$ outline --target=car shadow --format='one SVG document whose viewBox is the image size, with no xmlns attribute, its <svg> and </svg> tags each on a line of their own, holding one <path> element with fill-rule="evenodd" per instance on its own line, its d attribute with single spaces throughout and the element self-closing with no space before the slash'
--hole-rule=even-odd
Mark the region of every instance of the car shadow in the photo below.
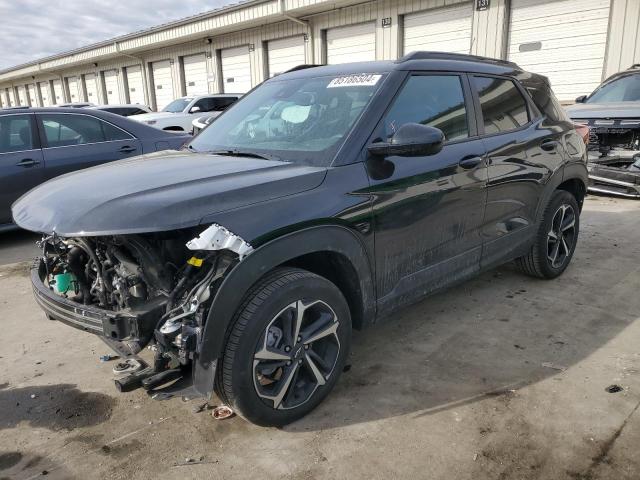
<svg viewBox="0 0 640 480">
<path fill-rule="evenodd" d="M 284 429 L 292 432 L 331 428 L 409 414 L 423 416 L 493 396 L 510 395 L 513 391 L 559 373 L 584 359 L 604 345 L 637 319 L 640 308 L 640 268 L 636 262 L 629 262 L 629 255 L 640 253 L 632 235 L 615 238 L 617 228 L 613 224 L 622 220 L 616 213 L 591 212 L 583 222 L 580 243 L 572 264 L 559 279 L 547 281 L 524 276 L 511 264 L 486 273 L 475 279 L 452 289 L 438 294 L 402 311 L 389 320 L 354 335 L 350 359 L 351 368 L 343 374 L 333 392 L 313 413 Z M 625 227 L 631 231 L 640 225 L 637 221 Z M 597 218 L 598 230 L 593 226 Z"/>
</svg>

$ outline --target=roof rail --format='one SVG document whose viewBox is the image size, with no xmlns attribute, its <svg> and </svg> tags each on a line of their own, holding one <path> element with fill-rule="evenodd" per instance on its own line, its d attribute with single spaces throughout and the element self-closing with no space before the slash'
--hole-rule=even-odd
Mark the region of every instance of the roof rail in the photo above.
<svg viewBox="0 0 640 480">
<path fill-rule="evenodd" d="M 396 63 L 401 63 L 412 60 L 423 60 L 436 59 L 449 60 L 466 61 L 487 63 L 519 68 L 518 65 L 510 61 L 486 57 L 473 55 L 454 53 L 431 51 L 414 51 L 416 52 L 411 52 L 405 55 L 396 61 Z"/>
</svg>

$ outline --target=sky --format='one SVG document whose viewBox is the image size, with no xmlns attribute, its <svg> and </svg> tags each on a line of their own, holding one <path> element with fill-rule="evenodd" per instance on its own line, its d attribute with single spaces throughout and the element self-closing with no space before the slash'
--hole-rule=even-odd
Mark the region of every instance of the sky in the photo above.
<svg viewBox="0 0 640 480">
<path fill-rule="evenodd" d="M 66 0 L 61 1 L 41 0 L 0 0 L 0 18 L 2 22 L 0 29 L 0 70 L 111 38 L 161 24 L 237 2 L 229 0 Z"/>
</svg>

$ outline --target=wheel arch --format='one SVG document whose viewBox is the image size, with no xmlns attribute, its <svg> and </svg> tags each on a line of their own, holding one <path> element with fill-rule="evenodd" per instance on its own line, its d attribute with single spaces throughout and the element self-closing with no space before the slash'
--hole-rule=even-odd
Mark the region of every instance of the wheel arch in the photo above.
<svg viewBox="0 0 640 480">
<path fill-rule="evenodd" d="M 354 327 L 361 328 L 375 319 L 375 298 L 373 272 L 367 250 L 360 237 L 349 228 L 337 225 L 311 227 L 279 237 L 259 247 L 235 266 L 224 279 L 213 300 L 202 335 L 198 356 L 194 368 L 194 386 L 198 392 L 208 395 L 213 391 L 215 372 L 217 361 L 223 354 L 227 334 L 234 316 L 249 289 L 269 272 L 280 266 L 293 266 L 311 271 L 332 281 L 344 294 L 353 316 Z"/>
<path fill-rule="evenodd" d="M 562 169 L 558 170 L 550 177 L 538 202 L 536 213 L 536 221 L 540 221 L 547 205 L 555 191 L 559 189 L 567 191 L 573 194 L 578 202 L 580 209 L 582 208 L 583 202 L 586 195 L 588 180 L 588 172 L 585 163 L 577 162 L 576 163 L 568 164 Z M 581 198 L 577 197 L 581 194 Z"/>
</svg>

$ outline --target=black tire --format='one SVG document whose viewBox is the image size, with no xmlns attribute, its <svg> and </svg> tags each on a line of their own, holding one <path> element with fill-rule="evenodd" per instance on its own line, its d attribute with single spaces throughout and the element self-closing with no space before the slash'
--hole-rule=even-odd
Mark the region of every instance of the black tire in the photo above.
<svg viewBox="0 0 640 480">
<path fill-rule="evenodd" d="M 216 393 L 243 418 L 261 426 L 282 426 L 299 419 L 315 408 L 329 393 L 337 381 L 348 355 L 351 339 L 351 320 L 348 304 L 339 289 L 332 283 L 324 278 L 304 270 L 292 268 L 279 268 L 268 274 L 250 290 L 236 313 L 227 338 L 222 363 L 218 368 L 216 383 Z M 263 359 L 265 353 L 290 356 L 290 361 Z M 289 389 L 282 399 L 266 398 L 266 394 L 278 398 L 281 391 L 279 384 Z M 309 343 L 304 340 L 310 340 L 327 331 L 335 331 Z M 294 341 L 295 327 L 297 318 L 301 318 L 297 337 Z M 292 380 L 287 384 L 290 371 Z M 332 312 L 336 319 L 330 320 Z"/>
<path fill-rule="evenodd" d="M 569 264 L 576 248 L 579 231 L 579 221 L 580 209 L 574 196 L 569 192 L 562 190 L 557 190 L 553 194 L 544 212 L 543 217 L 537 232 L 535 242 L 528 254 L 515 260 L 518 267 L 526 274 L 540 278 L 549 279 L 555 278 L 562 274 Z M 567 215 L 570 210 L 573 216 L 573 224 L 559 236 L 556 232 L 559 227 L 558 222 L 563 214 Z M 562 228 L 566 228 L 571 223 L 565 220 Z M 559 238 L 558 242 L 554 244 L 552 234 Z M 556 244 L 558 248 L 555 258 L 553 254 Z M 562 209 L 568 209 L 563 212 Z"/>
</svg>

